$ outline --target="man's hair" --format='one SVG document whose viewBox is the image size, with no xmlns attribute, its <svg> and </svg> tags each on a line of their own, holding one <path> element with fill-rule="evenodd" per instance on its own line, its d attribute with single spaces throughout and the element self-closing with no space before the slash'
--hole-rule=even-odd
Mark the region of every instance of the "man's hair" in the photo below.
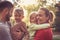
<svg viewBox="0 0 60 40">
<path fill-rule="evenodd" d="M 6 8 L 8 8 L 10 10 L 12 7 L 13 9 L 13 4 L 11 2 L 7 1 L 4 1 L 0 2 L 0 12 L 4 10 Z"/>
</svg>

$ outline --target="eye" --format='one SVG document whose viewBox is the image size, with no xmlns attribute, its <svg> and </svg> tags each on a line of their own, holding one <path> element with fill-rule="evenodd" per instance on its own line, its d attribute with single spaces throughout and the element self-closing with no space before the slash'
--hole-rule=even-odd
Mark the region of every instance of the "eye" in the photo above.
<svg viewBox="0 0 60 40">
<path fill-rule="evenodd" d="M 36 15 L 39 16 L 41 16 L 41 14 Z"/>
</svg>

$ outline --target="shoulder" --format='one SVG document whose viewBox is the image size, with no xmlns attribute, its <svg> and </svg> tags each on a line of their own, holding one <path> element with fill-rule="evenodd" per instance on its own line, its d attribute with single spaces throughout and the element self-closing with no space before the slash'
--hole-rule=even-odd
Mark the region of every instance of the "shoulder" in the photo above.
<svg viewBox="0 0 60 40">
<path fill-rule="evenodd" d="M 8 29 L 7 31 L 8 28 L 6 27 L 8 26 L 2 23 L 1 25 L 0 23 L 0 35 L 2 33 L 4 33 L 2 34 L 7 33 Z"/>
</svg>

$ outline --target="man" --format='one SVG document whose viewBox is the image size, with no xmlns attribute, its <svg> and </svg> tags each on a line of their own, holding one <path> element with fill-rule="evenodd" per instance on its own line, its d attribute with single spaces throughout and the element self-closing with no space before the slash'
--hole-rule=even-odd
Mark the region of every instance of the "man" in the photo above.
<svg viewBox="0 0 60 40">
<path fill-rule="evenodd" d="M 13 7 L 14 7 L 13 4 L 8 1 L 3 1 L 1 2 L 0 3 L 0 40 L 12 40 L 10 33 L 9 25 L 8 24 L 8 20 L 9 22 L 11 15 L 12 17 Z"/>
</svg>

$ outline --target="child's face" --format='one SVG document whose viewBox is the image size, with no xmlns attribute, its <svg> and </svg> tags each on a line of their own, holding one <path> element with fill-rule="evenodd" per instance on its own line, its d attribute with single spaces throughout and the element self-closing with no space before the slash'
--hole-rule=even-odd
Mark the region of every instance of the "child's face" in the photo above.
<svg viewBox="0 0 60 40">
<path fill-rule="evenodd" d="M 48 19 L 49 18 L 45 15 L 45 11 L 41 10 L 39 10 L 36 18 L 37 18 L 38 25 L 39 24 L 46 23 Z"/>
<path fill-rule="evenodd" d="M 36 14 L 32 14 L 30 17 L 30 22 L 32 23 L 36 23 Z"/>
<path fill-rule="evenodd" d="M 19 15 L 20 14 L 15 11 L 14 16 L 16 21 L 22 21 L 23 17 L 24 17 L 22 13 Z"/>
</svg>

